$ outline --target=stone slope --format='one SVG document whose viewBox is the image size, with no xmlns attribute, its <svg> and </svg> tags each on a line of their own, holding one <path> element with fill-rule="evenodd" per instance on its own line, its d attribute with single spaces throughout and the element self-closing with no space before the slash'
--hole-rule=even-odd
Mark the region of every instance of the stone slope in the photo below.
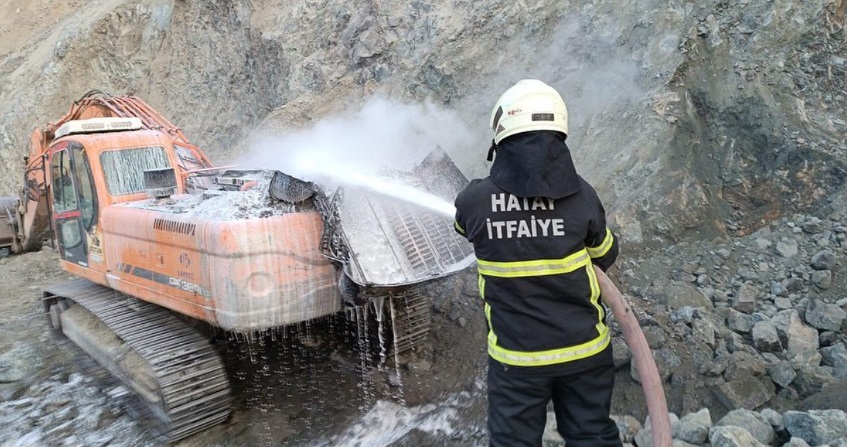
<svg viewBox="0 0 847 447">
<path fill-rule="evenodd" d="M 732 231 L 749 232 L 789 208 L 825 206 L 827 195 L 844 184 L 844 71 L 844 8 L 840 2 L 745 1 L 736 5 L 718 1 L 692 3 L 649 1 L 627 4 L 605 0 L 577 2 L 441 2 L 239 1 L 222 3 L 158 0 L 106 0 L 57 10 L 58 3 L 43 2 L 35 17 L 42 17 L 43 30 L 18 36 L 19 47 L 3 46 L 0 99 L 1 191 L 12 194 L 31 127 L 63 114 L 71 102 L 90 89 L 140 95 L 174 121 L 217 160 L 227 163 L 246 149 L 245 138 L 261 129 L 292 130 L 355 107 L 377 92 L 405 101 L 430 100 L 456 111 L 479 142 L 475 147 L 445 147 L 470 176 L 484 175 L 489 107 L 503 89 L 521 77 L 541 77 L 561 90 L 571 110 L 571 143 L 581 172 L 598 187 L 623 234 L 634 243 Z M 17 10 L 17 3 L 8 1 L 5 10 Z"/>
</svg>

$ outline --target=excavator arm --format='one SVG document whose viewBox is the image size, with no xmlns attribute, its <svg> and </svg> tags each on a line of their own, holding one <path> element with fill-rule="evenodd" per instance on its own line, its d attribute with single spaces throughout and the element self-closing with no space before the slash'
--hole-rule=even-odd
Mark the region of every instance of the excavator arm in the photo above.
<svg viewBox="0 0 847 447">
<path fill-rule="evenodd" d="M 46 154 L 46 146 L 43 142 L 43 133 L 37 129 L 32 136 L 30 151 L 30 155 L 24 159 L 25 165 L 22 187 L 18 190 L 18 197 L 0 197 L 0 251 L 18 253 L 37 250 L 41 247 L 50 230 L 48 197 L 45 166 Z"/>
<path fill-rule="evenodd" d="M 0 255 L 5 256 L 10 253 L 12 244 L 15 240 L 16 229 L 15 220 L 16 201 L 14 197 L 0 197 Z"/>
<path fill-rule="evenodd" d="M 24 174 L 24 185 L 19 191 L 19 195 L 14 212 L 14 238 L 11 248 L 15 253 L 39 250 L 50 231 L 50 219 L 45 166 L 46 158 L 45 154 L 41 154 L 35 157 L 27 157 L 26 162 L 26 168 Z"/>
</svg>

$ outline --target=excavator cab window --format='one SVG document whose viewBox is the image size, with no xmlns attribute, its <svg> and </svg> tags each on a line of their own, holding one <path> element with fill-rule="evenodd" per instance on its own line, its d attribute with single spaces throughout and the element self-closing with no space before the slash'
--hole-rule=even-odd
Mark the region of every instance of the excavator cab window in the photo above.
<svg viewBox="0 0 847 447">
<path fill-rule="evenodd" d="M 52 162 L 52 175 L 53 205 L 56 212 L 60 212 L 77 209 L 77 203 L 73 179 L 68 151 L 62 150 L 53 155 Z"/>
<path fill-rule="evenodd" d="M 69 147 L 73 161 L 79 201 L 79 206 L 82 216 L 82 222 L 86 231 L 90 231 L 96 220 L 95 218 L 97 210 L 97 198 L 95 192 L 91 169 L 85 152 L 81 145 L 72 142 Z"/>
<path fill-rule="evenodd" d="M 145 191 L 144 176 L 144 171 L 166 168 L 171 168 L 165 149 L 160 146 L 116 150 L 103 152 L 100 157 L 100 161 L 103 168 L 109 194 L 116 196 L 136 193 Z"/>
</svg>

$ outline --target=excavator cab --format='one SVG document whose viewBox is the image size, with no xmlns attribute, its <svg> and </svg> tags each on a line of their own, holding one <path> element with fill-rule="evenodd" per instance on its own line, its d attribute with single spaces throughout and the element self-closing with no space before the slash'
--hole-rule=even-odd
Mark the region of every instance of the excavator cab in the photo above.
<svg viewBox="0 0 847 447">
<path fill-rule="evenodd" d="M 94 245 L 90 235 L 96 223 L 98 201 L 90 165 L 82 145 L 74 141 L 63 141 L 51 147 L 48 158 L 50 177 L 53 227 L 59 254 L 62 259 L 85 267 L 89 266 L 89 246 Z M 102 256 L 98 252 L 93 256 Z"/>
</svg>

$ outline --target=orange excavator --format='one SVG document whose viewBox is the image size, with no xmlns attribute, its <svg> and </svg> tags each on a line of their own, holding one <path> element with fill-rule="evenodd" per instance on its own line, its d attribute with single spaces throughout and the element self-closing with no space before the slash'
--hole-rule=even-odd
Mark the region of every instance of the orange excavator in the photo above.
<svg viewBox="0 0 847 447">
<path fill-rule="evenodd" d="M 44 309 L 53 330 L 74 342 L 124 383 L 152 410 L 172 442 L 226 420 L 231 412 L 229 380 L 223 362 L 202 332 L 195 329 L 200 321 L 217 330 L 246 334 L 260 333 L 341 312 L 347 304 L 389 306 L 395 352 L 405 351 L 427 335 L 430 311 L 422 291 L 426 284 L 461 270 L 473 262 L 472 248 L 453 233 L 451 217 L 386 197 L 338 188 L 330 194 L 314 183 L 273 170 L 244 170 L 215 167 L 200 148 L 190 143 L 181 130 L 136 96 L 113 96 L 93 90 L 77 101 L 62 118 L 33 131 L 19 198 L 0 198 L 0 249 L 14 253 L 37 250 L 49 239 L 58 251 L 62 268 L 80 279 L 44 290 Z M 409 171 L 397 175 L 436 196 L 451 200 L 467 180 L 444 153 L 436 150 Z"/>
</svg>

